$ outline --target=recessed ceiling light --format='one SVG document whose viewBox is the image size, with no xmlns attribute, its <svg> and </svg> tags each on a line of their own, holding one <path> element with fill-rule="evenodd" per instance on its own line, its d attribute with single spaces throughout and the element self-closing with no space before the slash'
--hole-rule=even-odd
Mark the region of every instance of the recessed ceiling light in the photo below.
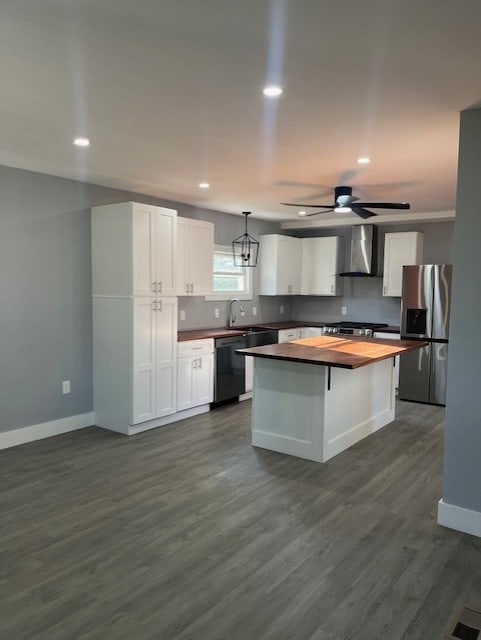
<svg viewBox="0 0 481 640">
<path fill-rule="evenodd" d="M 360 157 L 357 159 L 357 163 L 360 164 L 366 164 L 370 163 L 370 158 L 368 157 Z"/>
<path fill-rule="evenodd" d="M 76 146 L 87 147 L 90 145 L 90 141 L 88 138 L 82 137 L 76 137 L 73 141 Z"/>
<path fill-rule="evenodd" d="M 306 216 L 306 211 L 301 210 L 301 211 L 298 212 L 298 215 L 301 217 Z"/>
<path fill-rule="evenodd" d="M 351 208 L 347 206 L 338 206 L 340 207 L 335 207 L 334 210 L 335 213 L 347 213 L 351 212 Z"/>
<path fill-rule="evenodd" d="M 283 94 L 284 90 L 279 86 L 272 85 L 264 87 L 263 92 L 264 95 L 270 97 L 278 97 Z"/>
<path fill-rule="evenodd" d="M 210 184 L 206 182 L 202 182 L 198 184 L 198 187 L 202 189 L 208 189 L 210 188 Z"/>
</svg>

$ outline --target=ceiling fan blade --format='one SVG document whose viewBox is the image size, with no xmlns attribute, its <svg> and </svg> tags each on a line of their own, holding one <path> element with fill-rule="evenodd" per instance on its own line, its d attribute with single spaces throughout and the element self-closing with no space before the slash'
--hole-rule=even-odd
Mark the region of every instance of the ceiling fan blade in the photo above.
<svg viewBox="0 0 481 640">
<path fill-rule="evenodd" d="M 378 215 L 358 205 L 351 205 L 351 209 L 355 214 L 364 219 L 368 219 L 369 218 Z"/>
<path fill-rule="evenodd" d="M 356 206 L 365 207 L 375 208 L 392 209 L 401 209 L 406 210 L 410 209 L 410 204 L 405 202 L 401 203 L 396 203 L 376 202 L 370 203 L 362 202 L 358 202 Z"/>
<path fill-rule="evenodd" d="M 327 205 L 319 204 L 293 203 L 289 203 L 283 202 L 280 204 L 288 206 L 295 206 L 303 208 L 309 207 L 310 208 L 326 208 L 331 209 L 333 208 L 333 204 Z"/>
<path fill-rule="evenodd" d="M 308 214 L 307 215 L 303 217 L 308 217 L 316 215 L 321 214 L 327 213 L 335 210 L 332 208 L 330 208 L 324 211 L 319 211 Z"/>
</svg>

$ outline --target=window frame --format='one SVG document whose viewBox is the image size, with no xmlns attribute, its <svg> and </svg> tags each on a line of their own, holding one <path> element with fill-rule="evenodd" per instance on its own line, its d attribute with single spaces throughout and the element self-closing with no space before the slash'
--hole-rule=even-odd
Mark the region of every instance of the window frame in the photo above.
<svg viewBox="0 0 481 640">
<path fill-rule="evenodd" d="M 205 296 L 205 300 L 210 301 L 214 301 L 218 300 L 223 301 L 231 300 L 232 298 L 236 298 L 240 300 L 253 300 L 253 280 L 252 267 L 241 267 L 241 269 L 245 269 L 246 287 L 245 292 L 229 291 L 214 293 Z M 228 253 L 232 254 L 232 246 L 224 245 L 214 245 L 214 253 L 219 252 Z M 214 273 L 214 265 L 212 264 L 213 275 Z"/>
</svg>

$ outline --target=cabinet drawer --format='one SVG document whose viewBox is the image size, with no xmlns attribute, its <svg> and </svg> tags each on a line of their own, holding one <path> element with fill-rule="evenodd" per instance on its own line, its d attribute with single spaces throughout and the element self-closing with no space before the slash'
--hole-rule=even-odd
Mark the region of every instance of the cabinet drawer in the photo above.
<svg viewBox="0 0 481 640">
<path fill-rule="evenodd" d="M 210 338 L 205 339 L 193 340 L 178 342 L 178 347 L 177 351 L 178 357 L 187 357 L 193 355 L 201 355 L 206 354 L 213 353 L 214 349 L 214 340 Z"/>
<path fill-rule="evenodd" d="M 281 343 L 299 339 L 299 330 L 297 329 L 285 329 L 283 330 L 279 330 L 278 335 L 278 342 Z"/>
</svg>

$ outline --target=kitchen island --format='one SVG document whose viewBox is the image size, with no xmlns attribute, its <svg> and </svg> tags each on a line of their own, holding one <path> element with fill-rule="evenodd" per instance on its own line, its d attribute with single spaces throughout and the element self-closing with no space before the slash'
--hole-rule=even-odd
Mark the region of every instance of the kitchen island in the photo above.
<svg viewBox="0 0 481 640">
<path fill-rule="evenodd" d="M 340 338 L 323 336 L 278 344 L 239 350 L 240 354 L 254 356 L 254 373 L 252 431 L 252 445 L 319 462 L 326 461 L 365 437 L 393 421 L 395 416 L 394 357 L 423 346 L 424 342 L 368 338 Z"/>
</svg>

